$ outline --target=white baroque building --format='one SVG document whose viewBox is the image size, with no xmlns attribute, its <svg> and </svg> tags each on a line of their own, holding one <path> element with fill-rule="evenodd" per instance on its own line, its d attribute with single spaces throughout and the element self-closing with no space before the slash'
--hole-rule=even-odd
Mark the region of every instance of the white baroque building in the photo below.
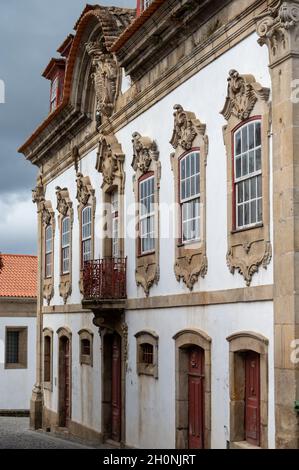
<svg viewBox="0 0 299 470">
<path fill-rule="evenodd" d="M 51 81 L 50 114 L 19 151 L 41 170 L 33 197 L 38 209 L 39 231 L 38 371 L 31 404 L 31 425 L 36 428 L 68 429 L 72 434 L 98 441 L 109 439 L 132 448 L 199 448 L 298 447 L 298 363 L 294 349 L 298 331 L 296 251 L 298 246 L 294 229 L 298 209 L 295 204 L 297 127 L 297 107 L 289 97 L 298 59 L 296 37 L 299 9 L 298 1 L 280 3 L 263 0 L 229 1 L 154 0 L 147 2 L 138 1 L 137 10 L 87 5 L 74 29 L 58 50 L 60 59 L 52 59 L 43 76 Z"/>
</svg>

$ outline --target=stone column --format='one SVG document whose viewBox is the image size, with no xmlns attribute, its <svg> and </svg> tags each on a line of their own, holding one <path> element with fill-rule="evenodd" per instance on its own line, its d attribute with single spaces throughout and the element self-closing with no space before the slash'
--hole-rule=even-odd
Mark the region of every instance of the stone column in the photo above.
<svg viewBox="0 0 299 470">
<path fill-rule="evenodd" d="M 257 29 L 260 44 L 269 46 L 270 70 L 272 82 L 273 154 L 274 240 L 274 300 L 275 356 L 275 399 L 276 421 L 276 448 L 299 448 L 299 436 L 298 415 L 294 409 L 295 401 L 299 399 L 299 364 L 292 363 L 292 341 L 299 338 L 299 104 L 294 101 L 294 80 L 299 79 L 299 0 L 280 1 L 263 15 L 258 18 Z"/>
<path fill-rule="evenodd" d="M 43 255 L 42 257 L 43 249 L 43 225 L 42 220 L 44 197 L 44 189 L 41 175 L 39 175 L 37 179 L 37 185 L 33 192 L 32 201 L 37 205 L 38 223 L 38 264 L 37 305 L 36 328 L 36 382 L 33 388 L 30 404 L 30 428 L 34 430 L 42 428 L 43 395 L 42 383 L 43 379 L 42 375 L 43 371 L 42 364 L 42 348 L 43 326 L 42 308 L 43 306 L 43 296 L 42 292 L 43 286 L 43 271 L 42 264 Z"/>
</svg>

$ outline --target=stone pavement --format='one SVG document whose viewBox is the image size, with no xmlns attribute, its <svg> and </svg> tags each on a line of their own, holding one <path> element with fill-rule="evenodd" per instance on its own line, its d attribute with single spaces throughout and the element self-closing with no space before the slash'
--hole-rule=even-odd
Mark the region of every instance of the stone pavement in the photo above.
<svg viewBox="0 0 299 470">
<path fill-rule="evenodd" d="M 0 417 L 0 449 L 89 449 L 94 448 L 74 440 L 68 440 L 60 438 L 48 433 L 31 431 L 29 429 L 29 418 Z"/>
</svg>

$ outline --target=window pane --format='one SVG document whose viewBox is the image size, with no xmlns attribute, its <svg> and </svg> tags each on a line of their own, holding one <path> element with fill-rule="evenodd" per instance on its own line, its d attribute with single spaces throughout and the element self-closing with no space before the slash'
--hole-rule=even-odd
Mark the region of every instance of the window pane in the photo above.
<svg viewBox="0 0 299 470">
<path fill-rule="evenodd" d="M 240 155 L 241 153 L 241 133 L 240 131 L 236 133 L 236 137 L 235 146 L 236 155 Z"/>
<path fill-rule="evenodd" d="M 246 180 L 244 184 L 244 201 L 248 201 L 249 199 L 249 194 L 250 180 Z"/>
<path fill-rule="evenodd" d="M 261 124 L 260 122 L 256 122 L 255 125 L 255 146 L 257 147 L 261 145 Z"/>
<path fill-rule="evenodd" d="M 244 225 L 243 220 L 243 205 L 242 205 L 238 207 L 238 220 L 237 224 L 239 228 L 240 227 Z"/>
<path fill-rule="evenodd" d="M 6 363 L 11 364 L 18 364 L 19 362 L 19 331 L 7 331 L 6 340 Z"/>
<path fill-rule="evenodd" d="M 249 125 L 249 149 L 253 149 L 255 146 L 255 139 L 254 141 L 255 136 L 254 134 L 255 128 L 255 124 L 253 123 Z"/>
<path fill-rule="evenodd" d="M 248 151 L 248 127 L 246 126 L 242 128 L 242 151 L 243 153 Z"/>
<path fill-rule="evenodd" d="M 258 202 L 258 222 L 262 222 L 262 199 L 259 199 Z"/>
<path fill-rule="evenodd" d="M 257 195 L 258 197 L 262 197 L 262 177 L 261 175 L 257 177 Z"/>
<path fill-rule="evenodd" d="M 237 197 L 238 203 L 240 203 L 244 201 L 244 183 L 242 182 L 237 185 L 237 191 L 238 195 Z"/>
<path fill-rule="evenodd" d="M 185 179 L 186 175 L 186 160 L 183 158 L 181 162 L 181 178 L 184 179 Z"/>
<path fill-rule="evenodd" d="M 240 178 L 241 176 L 241 157 L 240 157 L 236 159 L 236 178 Z"/>
<path fill-rule="evenodd" d="M 249 214 L 250 207 L 249 203 L 246 203 L 244 206 L 244 225 L 249 225 L 249 219 L 250 221 Z"/>
<path fill-rule="evenodd" d="M 255 155 L 254 151 L 250 151 L 252 152 L 249 152 L 249 173 L 254 173 L 255 169 Z"/>
<path fill-rule="evenodd" d="M 247 154 L 245 154 L 244 156 L 243 154 L 242 161 L 242 176 L 246 176 L 248 173 L 248 163 Z"/>
<path fill-rule="evenodd" d="M 257 188 L 257 178 L 253 178 L 250 180 L 251 192 L 251 199 L 255 199 L 257 195 L 256 186 Z"/>
<path fill-rule="evenodd" d="M 261 169 L 261 149 L 257 149 L 256 152 L 256 171 L 262 170 Z"/>
</svg>

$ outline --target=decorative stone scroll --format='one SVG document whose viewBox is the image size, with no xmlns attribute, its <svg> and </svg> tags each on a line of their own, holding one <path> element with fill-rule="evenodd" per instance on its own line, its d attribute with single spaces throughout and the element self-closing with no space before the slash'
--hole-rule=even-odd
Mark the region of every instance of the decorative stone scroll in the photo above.
<svg viewBox="0 0 299 470">
<path fill-rule="evenodd" d="M 201 276 L 204 279 L 208 270 L 208 260 L 206 254 L 206 168 L 209 145 L 208 137 L 206 134 L 206 125 L 201 123 L 196 117 L 193 112 L 185 111 L 181 105 L 175 105 L 174 122 L 174 128 L 172 138 L 170 142 L 176 151 L 171 156 L 171 163 L 174 176 L 175 199 L 177 203 L 176 218 L 176 225 L 178 232 L 180 232 L 181 220 L 181 215 L 179 189 L 179 161 L 181 157 L 190 152 L 195 151 L 199 152 L 200 156 L 200 177 L 201 199 L 200 203 L 201 211 L 201 236 L 199 241 L 188 245 L 183 244 L 179 233 L 177 233 L 175 247 L 175 261 L 174 270 L 176 278 L 178 282 L 183 281 L 191 292 Z"/>
<path fill-rule="evenodd" d="M 243 276 L 247 286 L 250 286 L 254 274 L 258 272 L 260 267 L 267 269 L 272 257 L 272 248 L 270 240 L 270 208 L 269 185 L 269 140 L 268 136 L 270 128 L 269 115 L 269 102 L 270 90 L 257 83 L 253 75 L 240 75 L 235 69 L 229 72 L 227 97 L 224 108 L 221 113 L 229 123 L 223 129 L 224 139 L 227 155 L 227 166 L 228 170 L 227 181 L 227 199 L 228 215 L 227 236 L 228 240 L 227 263 L 229 269 L 232 274 L 237 272 Z M 256 116 L 262 123 L 262 177 L 263 199 L 263 222 L 247 229 L 237 230 L 234 224 L 234 213 L 235 209 L 234 196 L 233 145 L 233 137 L 235 129 Z"/>
<path fill-rule="evenodd" d="M 124 166 L 125 156 L 119 143 L 114 135 L 110 134 L 111 135 L 102 135 L 99 142 L 99 146 L 97 156 L 96 168 L 98 172 L 102 173 L 103 177 L 103 181 L 102 188 L 104 192 L 110 191 L 114 186 L 118 186 L 120 194 L 124 194 L 125 177 Z"/>
<path fill-rule="evenodd" d="M 100 40 L 96 42 L 90 42 L 86 44 L 86 49 L 89 55 L 91 56 L 93 69 L 92 78 L 94 84 L 97 102 L 96 107 L 97 117 L 106 120 L 110 118 L 113 113 L 119 85 L 118 85 L 120 74 L 120 70 L 113 55 L 107 51 L 104 45 Z"/>
<path fill-rule="evenodd" d="M 136 250 L 136 264 L 135 277 L 137 286 L 141 286 L 148 297 L 151 288 L 154 284 L 158 284 L 160 276 L 159 273 L 159 252 L 160 248 L 159 239 L 160 226 L 159 217 L 159 197 L 161 173 L 161 164 L 159 161 L 159 153 L 157 145 L 151 138 L 142 136 L 137 131 L 132 135 L 133 155 L 132 166 L 135 172 L 134 179 L 134 189 L 136 206 L 138 207 L 137 212 L 137 217 Z M 154 248 L 152 252 L 147 254 L 142 254 L 140 248 L 140 237 L 139 228 L 140 224 L 139 213 L 139 186 L 140 178 L 147 176 L 154 176 L 154 200 L 155 214 L 154 218 L 155 230 L 155 235 Z"/>
<path fill-rule="evenodd" d="M 259 43 L 262 47 L 265 43 L 269 49 L 271 64 L 292 49 L 297 53 L 299 41 L 298 33 L 299 19 L 299 6 L 298 2 L 290 1 L 284 1 L 280 0 L 272 7 L 271 7 L 264 13 L 257 18 L 257 33 L 259 36 Z"/>
</svg>

